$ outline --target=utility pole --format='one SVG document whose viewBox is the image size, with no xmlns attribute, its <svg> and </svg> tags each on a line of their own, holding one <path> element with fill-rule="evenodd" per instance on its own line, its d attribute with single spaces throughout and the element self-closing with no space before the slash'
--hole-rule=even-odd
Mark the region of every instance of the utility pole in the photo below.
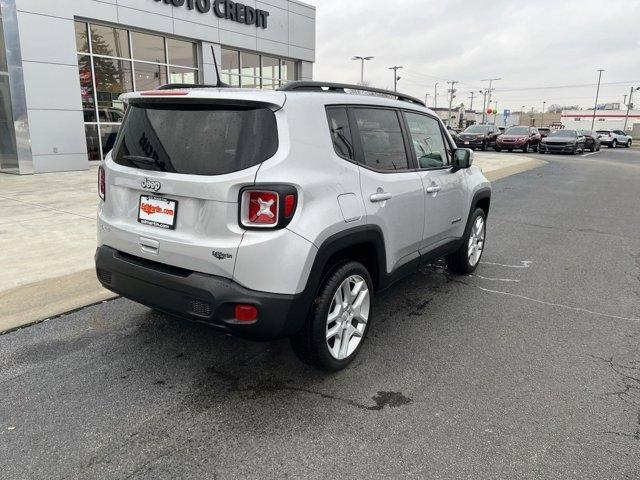
<svg viewBox="0 0 640 480">
<path fill-rule="evenodd" d="M 492 82 L 494 81 L 503 80 L 500 78 L 492 78 L 488 79 L 480 80 L 484 82 L 488 80 L 489 84 L 487 91 L 487 105 L 490 105 L 491 101 L 491 95 L 493 90 L 492 86 Z"/>
<path fill-rule="evenodd" d="M 483 104 L 482 119 L 482 123 L 485 124 L 487 123 L 486 118 L 486 114 L 487 106 L 486 102 L 487 98 L 487 90 L 485 89 L 486 90 L 482 90 L 478 91 L 483 95 Z"/>
<path fill-rule="evenodd" d="M 627 94 L 624 94 L 623 103 L 623 105 L 626 105 L 627 104 L 626 100 L 627 96 Z"/>
<path fill-rule="evenodd" d="M 437 95 L 438 97 L 437 91 L 437 87 L 439 83 L 440 82 L 435 82 L 434 89 L 434 109 L 437 109 Z"/>
<path fill-rule="evenodd" d="M 369 61 L 376 57 L 370 56 L 365 57 L 359 56 L 355 56 L 351 59 L 354 60 L 360 60 L 361 64 L 361 72 L 360 85 L 364 85 L 364 65 L 365 61 Z"/>
<path fill-rule="evenodd" d="M 470 96 L 470 105 L 469 109 L 472 110 L 473 110 L 473 106 L 474 94 L 476 92 L 471 91 Z"/>
<path fill-rule="evenodd" d="M 640 90 L 640 87 L 631 87 L 631 89 L 629 95 L 629 101 L 627 105 L 627 109 L 623 131 L 626 131 L 628 120 L 629 114 L 631 107 L 633 104 L 633 95 L 634 91 Z"/>
<path fill-rule="evenodd" d="M 397 76 L 397 70 L 404 68 L 401 66 L 393 66 L 388 68 L 390 69 L 388 70 L 393 70 L 394 72 L 394 92 L 397 92 L 397 83 L 400 78 L 400 77 Z"/>
<path fill-rule="evenodd" d="M 522 105 L 521 110 L 521 115 L 519 116 L 519 120 L 518 120 L 521 125 L 522 125 L 525 123 L 521 120 L 524 118 L 525 110 L 525 105 Z"/>
<path fill-rule="evenodd" d="M 603 69 L 598 69 L 599 74 L 598 81 L 594 110 L 592 120 L 591 130 L 593 130 L 594 129 L 595 121 L 596 114 L 598 101 L 600 85 L 601 82 L 602 72 L 606 71 Z"/>
<path fill-rule="evenodd" d="M 542 110 L 541 118 L 541 122 L 540 126 L 543 127 L 544 127 L 544 117 L 546 101 L 543 101 Z"/>
<path fill-rule="evenodd" d="M 428 104 L 428 96 L 431 95 L 427 92 L 426 94 L 425 92 L 425 106 L 429 105 Z"/>
<path fill-rule="evenodd" d="M 451 117 L 452 103 L 455 96 L 455 91 L 456 93 L 455 87 L 454 89 L 456 83 L 460 83 L 457 81 L 447 81 L 447 85 L 448 84 L 452 85 L 448 91 L 449 95 L 450 93 L 449 105 L 447 122 L 447 126 L 451 126 Z"/>
</svg>

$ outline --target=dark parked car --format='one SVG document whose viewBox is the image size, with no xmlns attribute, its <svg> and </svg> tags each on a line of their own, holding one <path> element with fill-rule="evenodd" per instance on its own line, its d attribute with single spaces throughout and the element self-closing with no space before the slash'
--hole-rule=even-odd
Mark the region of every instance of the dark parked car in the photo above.
<svg viewBox="0 0 640 480">
<path fill-rule="evenodd" d="M 559 130 L 551 133 L 548 137 L 544 138 L 540 144 L 540 153 L 568 153 L 575 154 L 579 152 L 584 154 L 586 140 L 584 135 L 582 135 L 578 130 Z"/>
<path fill-rule="evenodd" d="M 457 146 L 460 147 L 485 150 L 489 147 L 494 147 L 498 136 L 500 135 L 499 129 L 494 125 L 471 125 L 465 129 L 462 133 L 460 133 L 456 142 Z"/>
<path fill-rule="evenodd" d="M 504 149 L 508 150 L 509 152 L 515 149 L 519 149 L 526 153 L 530 152 L 532 150 L 537 152 L 541 139 L 541 135 L 536 127 L 522 126 L 512 126 L 505 131 L 505 133 L 499 136 L 496 142 L 495 150 L 500 151 Z"/>
<path fill-rule="evenodd" d="M 601 147 L 601 143 L 599 135 L 596 131 L 586 130 L 580 130 L 579 133 L 585 137 L 585 148 L 588 149 L 592 152 L 599 151 Z"/>
</svg>

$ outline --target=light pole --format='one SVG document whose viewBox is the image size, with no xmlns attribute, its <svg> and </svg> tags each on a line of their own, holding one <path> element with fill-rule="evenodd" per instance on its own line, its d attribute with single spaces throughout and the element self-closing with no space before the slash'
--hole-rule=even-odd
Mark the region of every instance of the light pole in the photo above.
<svg viewBox="0 0 640 480">
<path fill-rule="evenodd" d="M 600 85 L 601 82 L 602 72 L 606 71 L 603 69 L 598 69 L 597 71 L 599 72 L 598 82 L 596 95 L 594 109 L 592 120 L 591 130 L 593 130 L 594 129 L 595 121 L 596 114 L 598 101 Z"/>
<path fill-rule="evenodd" d="M 543 127 L 544 127 L 544 117 L 546 101 L 543 101 L 542 110 L 541 118 L 541 122 L 540 126 Z"/>
<path fill-rule="evenodd" d="M 397 70 L 404 68 L 401 66 L 393 66 L 388 68 L 390 69 L 388 70 L 393 70 L 394 72 L 394 92 L 397 92 L 397 83 L 400 78 L 400 77 L 397 76 Z"/>
<path fill-rule="evenodd" d="M 470 105 L 469 110 L 473 110 L 473 104 L 474 96 L 475 92 L 471 91 L 470 96 Z"/>
<path fill-rule="evenodd" d="M 372 59 L 376 57 L 370 56 L 365 57 L 359 56 L 355 56 L 351 59 L 354 60 L 360 60 L 361 64 L 361 75 L 360 84 L 364 86 L 364 62 L 372 60 Z"/>
<path fill-rule="evenodd" d="M 628 120 L 630 109 L 632 105 L 633 99 L 633 95 L 634 91 L 640 90 L 640 87 L 631 87 L 631 89 L 629 95 L 629 101 L 627 105 L 627 109 L 623 131 L 626 131 Z"/>
<path fill-rule="evenodd" d="M 428 96 L 431 95 L 427 92 L 426 94 L 425 92 L 425 106 L 429 105 L 428 104 Z"/>
<path fill-rule="evenodd" d="M 434 109 L 437 109 L 437 87 L 439 84 L 439 82 L 435 82 L 434 87 Z"/>
<path fill-rule="evenodd" d="M 522 124 L 523 124 L 522 119 L 523 117 L 524 119 L 525 107 L 526 106 L 522 105 L 521 110 L 521 114 L 519 119 L 519 123 Z"/>
</svg>

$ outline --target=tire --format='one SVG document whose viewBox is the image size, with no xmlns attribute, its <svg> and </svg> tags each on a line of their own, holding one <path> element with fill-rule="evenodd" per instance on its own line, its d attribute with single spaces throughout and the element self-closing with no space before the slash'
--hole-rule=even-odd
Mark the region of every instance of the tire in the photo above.
<svg viewBox="0 0 640 480">
<path fill-rule="evenodd" d="M 362 264 L 351 261 L 337 266 L 325 276 L 320 286 L 311 311 L 303 329 L 289 340 L 296 355 L 305 363 L 322 370 L 333 372 L 341 370 L 348 366 L 358 354 L 365 340 L 372 318 L 373 285 L 370 274 Z M 352 294 L 358 289 L 350 303 L 346 299 L 348 290 Z M 349 308 L 345 310 L 345 302 L 339 302 L 339 298 L 345 300 Z M 337 343 L 343 338 L 347 339 L 346 343 Z M 329 320 L 330 313 L 336 319 Z M 329 337 L 331 331 L 335 332 L 333 336 Z M 360 307 L 355 306 L 359 300 Z"/>
<path fill-rule="evenodd" d="M 456 274 L 467 274 L 472 273 L 480 262 L 483 251 L 486 238 L 486 216 L 484 211 L 480 208 L 476 208 L 472 215 L 466 231 L 462 238 L 462 243 L 458 250 L 446 256 L 445 260 L 450 271 Z M 478 231 L 477 224 L 480 219 L 482 220 L 481 227 L 481 231 Z M 471 252 L 472 242 L 476 247 Z"/>
<path fill-rule="evenodd" d="M 525 143 L 525 145 L 523 147 L 523 153 L 528 153 L 530 152 L 530 148 L 529 143 Z"/>
<path fill-rule="evenodd" d="M 630 148 L 632 144 L 632 141 L 630 140 L 629 139 L 625 145 L 625 148 Z"/>
<path fill-rule="evenodd" d="M 500 147 L 496 146 L 495 145 L 494 150 L 497 152 L 501 152 L 502 149 Z"/>
<path fill-rule="evenodd" d="M 595 144 L 591 146 L 589 150 L 590 150 L 591 153 L 595 152 L 596 150 Z"/>
<path fill-rule="evenodd" d="M 533 147 L 533 151 L 534 153 L 538 153 L 539 151 L 539 145 L 537 145 Z"/>
<path fill-rule="evenodd" d="M 484 140 L 480 149 L 482 151 L 486 151 L 487 149 L 487 144 L 486 139 L 485 142 Z"/>
<path fill-rule="evenodd" d="M 609 148 L 615 148 L 613 149 L 617 148 L 617 140 L 614 139 L 611 144 Z"/>
<path fill-rule="evenodd" d="M 511 149 L 507 149 L 507 150 L 510 154 L 513 150 Z"/>
</svg>

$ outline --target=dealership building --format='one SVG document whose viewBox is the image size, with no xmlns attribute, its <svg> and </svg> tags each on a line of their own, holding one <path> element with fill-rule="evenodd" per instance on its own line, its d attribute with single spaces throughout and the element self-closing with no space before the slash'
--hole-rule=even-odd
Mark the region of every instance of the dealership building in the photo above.
<svg viewBox="0 0 640 480">
<path fill-rule="evenodd" d="M 232 86 L 275 89 L 289 81 L 312 79 L 315 56 L 315 7 L 295 0 L 246 0 L 242 3 L 229 0 L 0 0 L 0 172 L 25 174 L 86 169 L 91 163 L 100 161 L 111 148 L 123 116 L 123 105 L 119 98 L 122 93 L 154 89 L 166 83 L 216 83 L 213 51 L 219 64 L 222 80 Z"/>
</svg>

